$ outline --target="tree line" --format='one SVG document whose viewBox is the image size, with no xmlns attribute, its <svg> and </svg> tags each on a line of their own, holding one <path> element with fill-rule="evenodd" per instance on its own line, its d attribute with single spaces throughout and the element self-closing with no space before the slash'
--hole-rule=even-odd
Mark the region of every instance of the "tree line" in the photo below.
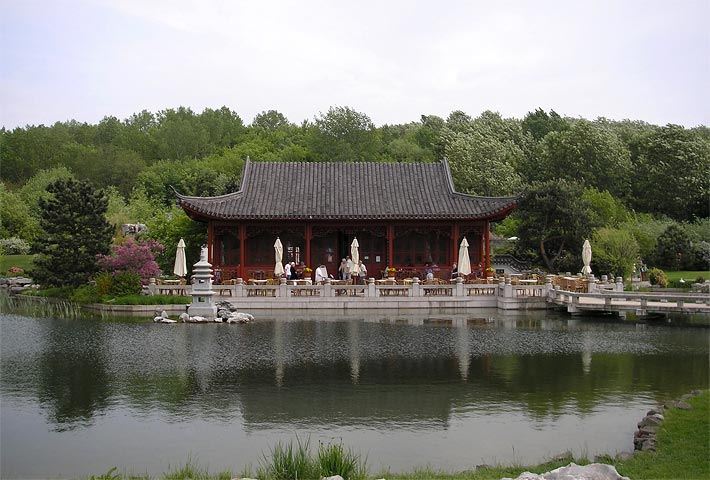
<svg viewBox="0 0 710 480">
<path fill-rule="evenodd" d="M 222 195 L 238 188 L 245 159 L 272 161 L 326 161 L 431 162 L 447 157 L 457 190 L 479 196 L 522 195 L 520 212 L 498 226 L 501 234 L 515 234 L 521 238 L 515 253 L 530 258 L 552 270 L 561 269 L 577 261 L 579 238 L 595 236 L 597 245 L 626 245 L 623 235 L 632 237 L 637 257 L 660 259 L 657 240 L 671 224 L 681 229 L 690 245 L 683 254 L 688 258 L 702 258 L 702 242 L 710 239 L 707 225 L 710 214 L 710 129 L 705 126 L 686 128 L 676 125 L 657 126 L 641 121 L 571 118 L 538 109 L 517 120 L 487 110 L 476 117 L 456 110 L 445 118 L 423 114 L 419 120 L 404 124 L 376 126 L 366 114 L 347 107 L 335 107 L 297 125 L 275 110 L 261 112 L 247 125 L 236 112 L 226 107 L 195 112 L 182 106 L 153 113 L 144 110 L 123 120 L 108 116 L 96 124 L 72 121 L 0 131 L 0 217 L 0 238 L 16 237 L 30 242 L 42 232 L 39 222 L 39 200 L 47 197 L 47 186 L 58 179 L 77 178 L 105 190 L 108 200 L 108 219 L 113 223 L 144 222 L 161 235 L 169 258 L 171 235 L 203 235 L 203 229 L 193 224 L 176 209 L 170 185 L 189 195 Z"/>
</svg>

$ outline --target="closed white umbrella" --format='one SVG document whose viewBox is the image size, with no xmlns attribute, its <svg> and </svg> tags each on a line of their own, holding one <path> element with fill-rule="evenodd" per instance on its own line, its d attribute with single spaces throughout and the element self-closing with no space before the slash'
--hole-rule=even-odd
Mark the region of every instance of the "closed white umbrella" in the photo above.
<svg viewBox="0 0 710 480">
<path fill-rule="evenodd" d="M 179 277 L 185 277 L 187 273 L 186 259 L 185 250 L 186 245 L 182 237 L 179 242 L 177 247 L 173 273 Z"/>
<path fill-rule="evenodd" d="M 469 254 L 468 249 L 469 245 L 466 238 L 464 237 L 460 245 L 459 252 L 458 272 L 464 275 L 469 275 L 471 272 L 471 266 Z"/>
<path fill-rule="evenodd" d="M 587 275 L 592 273 L 592 268 L 591 270 L 590 264 L 592 256 L 592 252 L 591 245 L 588 239 L 584 241 L 582 252 L 582 257 L 584 264 L 582 270 L 582 274 Z"/>
<path fill-rule="evenodd" d="M 351 275 L 355 275 L 359 274 L 360 269 L 359 264 L 359 244 L 356 237 L 354 238 L 351 244 L 351 257 L 353 264 L 351 271 Z"/>
<path fill-rule="evenodd" d="M 278 236 L 274 244 L 275 254 L 275 264 L 274 273 L 276 276 L 280 276 L 284 274 L 284 269 L 282 261 L 283 259 L 283 246 Z"/>
</svg>

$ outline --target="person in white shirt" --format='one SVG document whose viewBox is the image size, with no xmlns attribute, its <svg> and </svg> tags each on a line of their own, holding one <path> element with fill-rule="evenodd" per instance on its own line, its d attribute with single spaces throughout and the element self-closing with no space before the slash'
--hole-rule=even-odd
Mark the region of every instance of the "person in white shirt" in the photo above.
<svg viewBox="0 0 710 480">
<path fill-rule="evenodd" d="M 346 264 L 347 266 L 346 271 L 346 275 L 345 280 L 351 279 L 354 263 L 349 255 L 348 257 L 347 255 Z"/>
<path fill-rule="evenodd" d="M 328 277 L 327 268 L 322 264 L 316 269 L 315 274 L 315 281 L 319 284 L 324 282 Z"/>
<path fill-rule="evenodd" d="M 291 278 L 291 267 L 290 263 L 287 262 L 285 265 L 284 270 L 285 278 L 290 280 Z"/>
<path fill-rule="evenodd" d="M 359 262 L 359 272 L 358 274 L 360 279 L 360 283 L 363 284 L 365 283 L 365 280 L 367 276 L 367 270 L 365 266 L 362 261 L 361 259 Z"/>
</svg>

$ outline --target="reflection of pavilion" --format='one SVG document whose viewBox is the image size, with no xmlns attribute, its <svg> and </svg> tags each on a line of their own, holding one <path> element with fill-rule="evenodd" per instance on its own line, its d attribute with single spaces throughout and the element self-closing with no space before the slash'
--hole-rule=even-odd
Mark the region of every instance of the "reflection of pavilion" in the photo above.
<svg viewBox="0 0 710 480">
<path fill-rule="evenodd" d="M 279 236 L 284 248 L 284 261 L 291 261 L 313 267 L 324 263 L 330 273 L 336 274 L 340 259 L 348 255 L 350 242 L 356 236 L 360 246 L 360 256 L 372 277 L 379 276 L 386 266 L 393 266 L 406 271 L 406 275 L 423 277 L 425 263 L 437 264 L 438 276 L 445 278 L 458 254 L 458 247 L 463 237 L 467 237 L 472 265 L 490 266 L 489 222 L 504 219 L 516 205 L 515 197 L 476 197 L 455 192 L 447 163 L 303 163 L 246 161 L 240 191 L 218 197 L 189 197 L 178 194 L 179 203 L 191 218 L 208 223 L 209 260 L 221 273 L 223 279 L 271 276 L 274 266 L 273 241 Z"/>
</svg>

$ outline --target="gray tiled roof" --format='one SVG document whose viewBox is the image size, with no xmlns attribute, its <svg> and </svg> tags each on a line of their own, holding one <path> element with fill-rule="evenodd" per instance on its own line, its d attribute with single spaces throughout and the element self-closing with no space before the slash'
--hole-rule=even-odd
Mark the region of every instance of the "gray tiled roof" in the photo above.
<svg viewBox="0 0 710 480">
<path fill-rule="evenodd" d="M 191 216 L 201 219 L 380 219 L 479 219 L 505 216 L 517 203 L 517 197 L 476 197 L 455 192 L 447 163 L 374 163 L 368 162 L 356 163 L 256 162 L 246 161 L 241 188 L 238 192 L 216 197 L 194 197 L 177 194 L 178 202 Z"/>
</svg>

